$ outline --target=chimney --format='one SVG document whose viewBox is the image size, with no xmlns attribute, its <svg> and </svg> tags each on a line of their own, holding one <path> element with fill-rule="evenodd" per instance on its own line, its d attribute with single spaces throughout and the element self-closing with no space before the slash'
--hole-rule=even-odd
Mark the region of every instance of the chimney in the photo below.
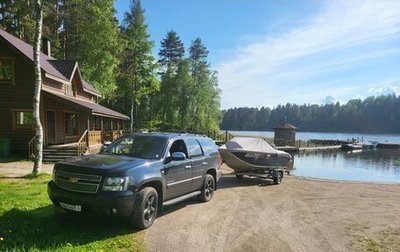
<svg viewBox="0 0 400 252">
<path fill-rule="evenodd" d="M 51 47 L 50 40 L 48 38 L 44 37 L 42 39 L 42 52 L 47 55 L 50 56 L 51 56 Z"/>
</svg>

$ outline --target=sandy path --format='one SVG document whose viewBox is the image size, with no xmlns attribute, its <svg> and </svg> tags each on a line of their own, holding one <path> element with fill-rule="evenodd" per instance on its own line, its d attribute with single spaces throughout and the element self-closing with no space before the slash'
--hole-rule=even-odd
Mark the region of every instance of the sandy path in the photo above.
<svg viewBox="0 0 400 252">
<path fill-rule="evenodd" d="M 240 180 L 229 174 L 231 170 L 224 165 L 224 175 L 218 184 L 219 188 L 209 203 L 199 203 L 195 200 L 186 201 L 168 208 L 145 233 L 146 249 L 150 251 L 305 251 L 367 251 L 400 251 L 400 185 L 342 182 L 305 179 L 287 175 L 280 186 L 273 185 L 267 180 L 246 177 Z M 0 175 L 19 176 L 30 173 L 32 168 L 32 162 L 18 162 L 0 163 Z M 42 172 L 51 173 L 53 164 L 45 164 Z"/>
<path fill-rule="evenodd" d="M 400 240 L 400 185 L 387 185 L 367 183 L 336 182 L 302 179 L 287 175 L 280 186 L 271 185 L 268 181 L 256 178 L 245 178 L 237 181 L 234 176 L 225 174 L 219 183 L 219 188 L 211 202 L 205 203 L 199 203 L 194 200 L 187 201 L 168 208 L 146 232 L 145 239 L 148 251 L 346 251 L 363 250 L 370 246 L 370 242 L 382 240 L 381 247 L 390 242 L 390 238 Z M 397 243 L 390 248 L 399 248 Z M 230 172 L 225 166 L 224 171 Z"/>
<path fill-rule="evenodd" d="M 4 162 L 0 162 L 0 176 L 13 177 L 19 177 L 31 173 L 33 168 L 33 162 L 31 161 L 2 161 Z M 54 164 L 50 163 L 43 163 L 41 172 L 51 174 L 54 166 Z"/>
</svg>

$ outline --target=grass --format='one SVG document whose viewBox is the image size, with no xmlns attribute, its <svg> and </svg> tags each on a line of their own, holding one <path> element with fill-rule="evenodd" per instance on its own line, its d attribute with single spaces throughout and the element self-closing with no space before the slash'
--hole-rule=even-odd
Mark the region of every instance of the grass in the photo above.
<svg viewBox="0 0 400 252">
<path fill-rule="evenodd" d="M 0 251 L 144 251 L 143 238 L 143 233 L 135 231 L 127 225 L 123 219 L 116 218 L 82 215 L 73 215 L 67 214 L 63 216 L 55 215 L 54 208 L 47 195 L 47 183 L 52 177 L 48 175 L 40 175 L 35 178 L 28 176 L 16 179 L 6 178 L 0 178 Z"/>
<path fill-rule="evenodd" d="M 395 160 L 394 163 L 395 165 L 399 165 L 400 167 L 400 160 Z"/>
<path fill-rule="evenodd" d="M 364 226 L 363 230 L 359 228 L 355 227 L 354 229 L 350 227 L 347 229 L 351 234 L 353 238 L 351 244 L 352 248 L 356 251 L 379 252 L 383 252 L 400 251 L 400 239 L 399 241 L 400 233 L 400 228 L 394 228 L 386 227 L 385 229 L 372 232 L 373 233 L 369 232 L 370 227 Z"/>
</svg>

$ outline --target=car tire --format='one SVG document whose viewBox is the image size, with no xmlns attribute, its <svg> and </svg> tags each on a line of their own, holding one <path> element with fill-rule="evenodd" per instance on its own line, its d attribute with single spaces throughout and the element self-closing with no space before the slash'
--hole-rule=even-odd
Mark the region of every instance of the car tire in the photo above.
<svg viewBox="0 0 400 252">
<path fill-rule="evenodd" d="M 281 171 L 276 171 L 273 178 L 274 184 L 279 185 L 281 183 L 283 176 L 283 172 Z"/>
<path fill-rule="evenodd" d="M 134 211 L 131 217 L 131 224 L 135 227 L 139 229 L 146 229 L 152 225 L 157 216 L 158 208 L 158 194 L 156 190 L 152 187 L 145 187 L 138 192 L 134 203 Z"/>
<path fill-rule="evenodd" d="M 206 174 L 204 180 L 201 190 L 201 194 L 199 196 L 199 200 L 202 202 L 207 202 L 211 200 L 213 196 L 215 189 L 215 181 L 213 176 L 209 174 Z"/>
</svg>

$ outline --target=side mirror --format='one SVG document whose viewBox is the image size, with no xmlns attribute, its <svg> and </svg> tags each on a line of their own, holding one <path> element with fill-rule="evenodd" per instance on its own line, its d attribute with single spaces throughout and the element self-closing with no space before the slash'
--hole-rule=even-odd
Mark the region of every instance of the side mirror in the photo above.
<svg viewBox="0 0 400 252">
<path fill-rule="evenodd" d="M 186 155 L 182 152 L 174 152 L 173 154 L 172 152 L 171 159 L 173 161 L 181 161 L 186 159 Z"/>
</svg>

